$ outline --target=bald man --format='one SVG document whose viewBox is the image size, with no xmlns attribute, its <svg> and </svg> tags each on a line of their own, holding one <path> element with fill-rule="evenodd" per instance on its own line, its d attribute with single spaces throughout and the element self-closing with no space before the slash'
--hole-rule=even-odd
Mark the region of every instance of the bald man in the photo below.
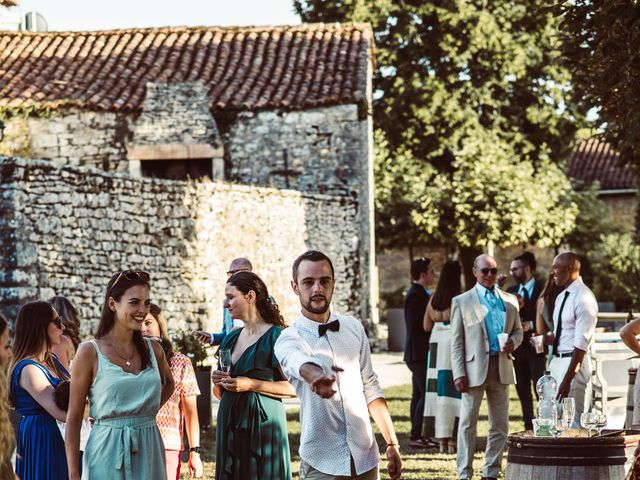
<svg viewBox="0 0 640 480">
<path fill-rule="evenodd" d="M 575 407 L 574 427 L 578 427 L 581 413 L 589 410 L 591 401 L 591 363 L 587 351 L 593 338 L 597 321 L 598 309 L 597 301 L 592 291 L 584 284 L 580 275 L 580 260 L 574 252 L 564 252 L 555 257 L 552 267 L 552 274 L 555 284 L 564 288 L 556 298 L 553 314 L 553 333 L 547 336 L 546 341 L 552 348 L 553 355 L 549 367 L 551 374 L 559 383 L 558 398 L 571 397 L 575 399 Z"/>
<path fill-rule="evenodd" d="M 478 416 L 483 394 L 487 394 L 489 421 L 489 427 L 482 478 L 489 480 L 498 479 L 503 453 L 506 443 L 508 431 L 509 408 L 508 385 L 516 383 L 511 352 L 522 343 L 523 331 L 518 311 L 518 301 L 514 295 L 495 288 L 498 270 L 496 262 L 490 255 L 481 255 L 474 260 L 473 274 L 477 282 L 475 286 L 452 300 L 451 327 L 452 367 L 455 386 L 462 395 L 457 444 L 457 468 L 460 479 L 471 479 L 473 475 L 472 463 L 475 450 Z M 501 348 L 498 338 L 503 332 L 509 336 L 506 342 Z"/>
</svg>

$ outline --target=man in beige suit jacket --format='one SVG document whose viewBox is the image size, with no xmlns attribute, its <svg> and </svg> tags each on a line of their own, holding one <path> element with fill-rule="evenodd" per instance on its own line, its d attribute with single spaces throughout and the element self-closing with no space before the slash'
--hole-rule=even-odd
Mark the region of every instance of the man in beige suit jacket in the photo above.
<svg viewBox="0 0 640 480">
<path fill-rule="evenodd" d="M 487 395 L 490 428 L 486 448 L 482 479 L 494 479 L 498 477 L 508 432 L 508 385 L 516 383 L 511 353 L 522 343 L 523 331 L 518 312 L 518 303 L 515 296 L 495 288 L 497 273 L 497 262 L 489 255 L 481 255 L 474 260 L 473 274 L 477 281 L 474 287 L 453 299 L 451 316 L 452 368 L 456 387 L 462 394 L 462 398 L 457 445 L 457 471 L 460 479 L 471 479 L 473 474 L 472 463 L 475 449 L 477 422 L 480 405 L 485 391 Z M 509 335 L 504 347 L 499 346 L 498 336 L 501 332 Z"/>
</svg>

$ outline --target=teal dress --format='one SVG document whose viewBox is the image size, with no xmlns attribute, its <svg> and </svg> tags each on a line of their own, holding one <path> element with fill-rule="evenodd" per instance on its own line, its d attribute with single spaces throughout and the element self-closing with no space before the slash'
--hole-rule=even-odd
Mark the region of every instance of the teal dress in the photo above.
<svg viewBox="0 0 640 480">
<path fill-rule="evenodd" d="M 164 446 L 156 422 L 156 415 L 160 407 L 161 395 L 161 381 L 158 367 L 153 349 L 147 339 L 147 345 L 150 351 L 151 365 L 136 375 L 125 371 L 102 354 L 95 341 L 91 341 L 97 353 L 98 361 L 97 373 L 89 394 L 90 406 L 90 416 L 96 420 L 89 437 L 83 459 L 82 479 L 99 480 L 162 480 L 166 478 Z"/>
<path fill-rule="evenodd" d="M 217 417 L 216 448 L 216 480 L 291 480 L 289 444 L 286 427 L 286 415 L 282 400 L 254 392 L 232 392 L 223 390 Z M 277 381 L 286 380 L 280 373 L 279 364 L 273 350 L 275 342 L 282 332 L 282 327 L 274 326 L 264 333 L 255 344 L 247 348 L 231 369 L 231 376 L 244 376 L 265 381 Z M 233 349 L 242 329 L 238 329 L 227 334 L 220 346 L 221 349 Z"/>
</svg>

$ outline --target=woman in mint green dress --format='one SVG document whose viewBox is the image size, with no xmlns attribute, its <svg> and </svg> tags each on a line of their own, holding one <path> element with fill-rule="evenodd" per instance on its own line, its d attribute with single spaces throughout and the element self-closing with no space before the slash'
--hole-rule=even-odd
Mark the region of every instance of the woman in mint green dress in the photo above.
<svg viewBox="0 0 640 480">
<path fill-rule="evenodd" d="M 250 272 L 240 272 L 230 276 L 225 290 L 226 298 L 225 305 L 233 318 L 243 320 L 245 326 L 228 334 L 222 342 L 218 353 L 222 369 L 225 363 L 225 351 L 230 354 L 230 373 L 219 370 L 213 372 L 214 392 L 221 401 L 218 409 L 216 439 L 216 480 L 291 480 L 290 457 L 285 410 L 281 399 L 296 396 L 293 388 L 285 379 L 272 349 L 285 324 L 275 304 L 270 301 L 266 286 L 258 276 Z"/>
<path fill-rule="evenodd" d="M 164 448 L 156 422 L 156 415 L 160 407 L 173 393 L 173 379 L 161 346 L 156 342 L 143 339 L 140 329 L 149 310 L 149 276 L 146 272 L 129 270 L 116 273 L 109 282 L 95 341 L 81 343 L 78 349 L 71 378 L 71 389 L 66 431 L 66 453 L 74 467 L 69 469 L 69 480 L 80 479 L 78 466 L 80 428 L 87 397 L 89 398 L 90 415 L 95 421 L 83 458 L 82 478 L 94 480 L 153 480 L 166 478 Z"/>
</svg>

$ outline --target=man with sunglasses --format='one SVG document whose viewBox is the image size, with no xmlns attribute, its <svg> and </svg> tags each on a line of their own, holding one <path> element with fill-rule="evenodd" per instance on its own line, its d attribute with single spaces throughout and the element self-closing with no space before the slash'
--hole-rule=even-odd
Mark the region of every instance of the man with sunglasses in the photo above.
<svg viewBox="0 0 640 480">
<path fill-rule="evenodd" d="M 227 334 L 234 329 L 234 322 L 227 308 L 223 307 L 223 326 L 221 332 L 217 333 L 212 332 L 198 331 L 194 332 L 194 336 L 200 341 L 208 345 L 219 345 Z M 227 272 L 227 276 L 230 277 L 234 274 L 240 272 L 252 272 L 252 263 L 246 258 L 237 258 L 232 261 Z"/>
<path fill-rule="evenodd" d="M 532 388 L 537 398 L 536 384 L 546 369 L 546 352 L 536 353 L 535 347 L 531 344 L 530 339 L 535 332 L 537 303 L 539 297 L 544 287 L 544 283 L 534 277 L 536 263 L 535 256 L 529 252 L 525 252 L 513 260 L 511 264 L 510 272 L 516 284 L 507 288 L 507 292 L 511 293 L 517 296 L 520 303 L 520 315 L 524 334 L 523 343 L 513 352 L 516 381 L 516 388 L 523 412 L 525 430 L 532 430 L 534 414 Z"/>
<path fill-rule="evenodd" d="M 488 404 L 489 428 L 482 478 L 488 480 L 497 479 L 508 434 L 509 407 L 508 385 L 515 383 L 511 352 L 522 343 L 523 332 L 518 309 L 518 302 L 515 296 L 496 288 L 498 270 L 496 261 L 490 255 L 480 255 L 474 261 L 473 274 L 477 282 L 475 286 L 452 300 L 451 326 L 452 364 L 453 375 L 456 388 L 462 394 L 457 446 L 457 468 L 460 479 L 471 479 L 473 475 L 472 461 L 474 456 L 478 415 L 483 396 L 486 392 Z M 501 346 L 500 337 L 505 333 L 507 337 Z"/>
</svg>

